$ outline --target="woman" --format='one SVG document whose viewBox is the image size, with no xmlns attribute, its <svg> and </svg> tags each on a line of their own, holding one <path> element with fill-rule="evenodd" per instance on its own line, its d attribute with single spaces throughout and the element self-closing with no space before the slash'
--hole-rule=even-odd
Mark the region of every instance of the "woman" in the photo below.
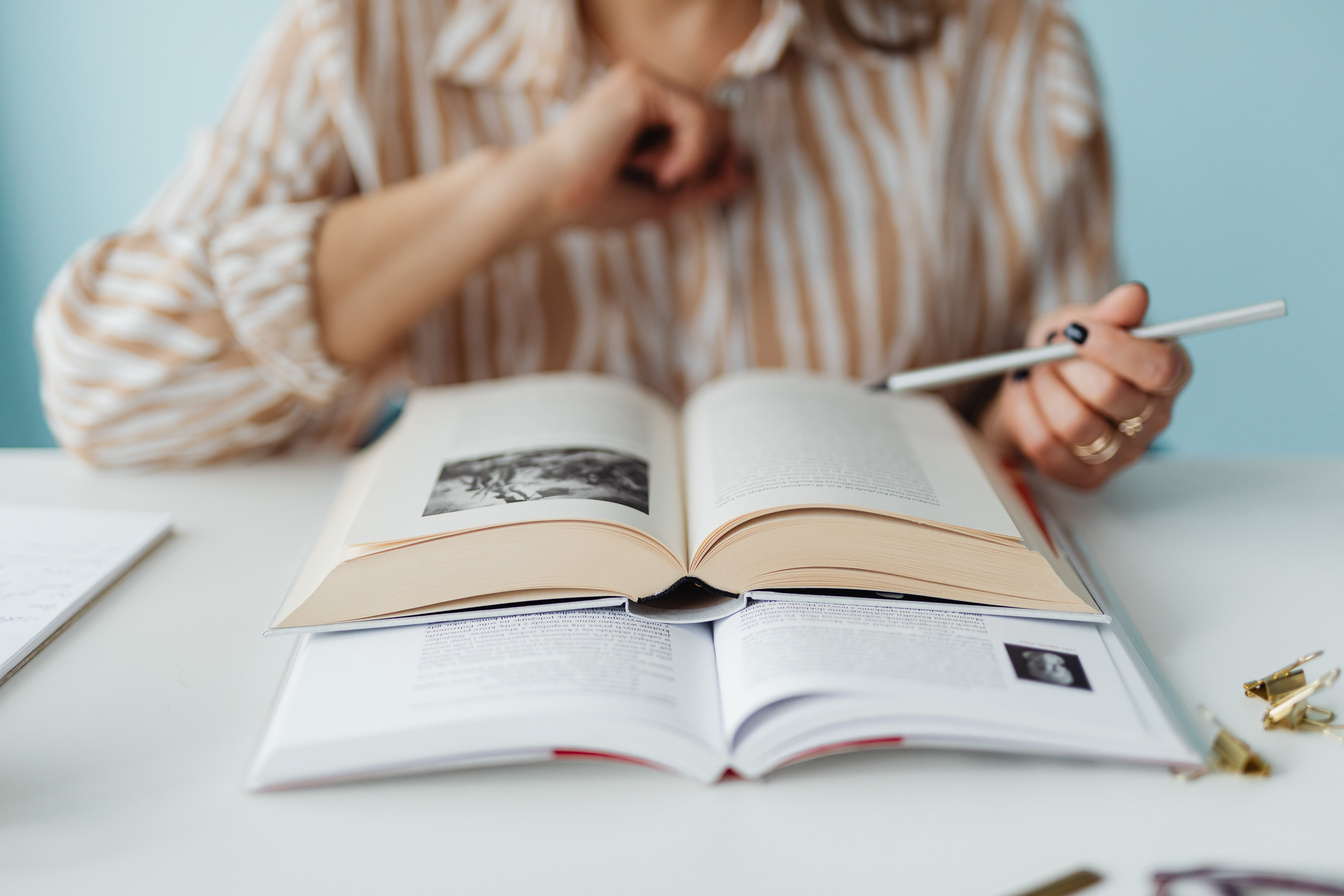
<svg viewBox="0 0 1344 896">
<path fill-rule="evenodd" d="M 747 366 L 807 367 L 862 378 L 1051 338 L 1073 338 L 1082 358 L 950 396 L 1003 453 L 1020 455 L 1057 480 L 1091 488 L 1140 455 L 1164 425 L 1191 366 L 1179 347 L 1140 342 L 1124 332 L 1146 313 L 1146 290 L 1113 284 L 1108 163 L 1094 82 L 1076 26 L 1052 0 L 976 0 L 943 6 L 924 0 L 293 0 L 266 35 L 220 127 L 198 141 L 185 167 L 131 229 L 83 248 L 57 277 L 37 318 L 46 407 L 58 438 L 89 461 L 108 465 L 200 463 L 318 438 L 354 438 L 397 384 L 447 382 L 552 369 L 600 369 L 639 379 L 675 400 L 716 374 Z"/>
</svg>

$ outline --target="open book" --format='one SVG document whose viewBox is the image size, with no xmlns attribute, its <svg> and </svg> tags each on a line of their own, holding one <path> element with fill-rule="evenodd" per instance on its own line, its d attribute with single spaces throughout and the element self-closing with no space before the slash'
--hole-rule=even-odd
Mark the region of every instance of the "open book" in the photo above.
<svg viewBox="0 0 1344 896">
<path fill-rule="evenodd" d="M 691 580 L 734 595 L 761 589 L 842 589 L 891 592 L 1054 612 L 1098 613 L 1096 604 L 977 437 L 941 400 L 927 396 L 896 396 L 811 374 L 757 371 L 723 378 L 697 391 L 680 414 L 655 395 L 619 379 L 585 374 L 553 374 L 417 391 L 389 435 L 355 461 L 317 543 L 273 622 L 273 629 L 320 626 L 436 612 L 617 595 L 638 602 Z"/>
<path fill-rule="evenodd" d="M 1124 760 L 1196 768 L 1203 764 L 1177 708 L 1166 702 L 1121 619 L 1111 625 L 988 616 L 938 610 L 761 601 L 712 624 L 670 626 L 631 617 L 620 609 L 592 609 L 304 636 L 296 650 L 248 779 L 248 787 L 262 790 L 435 769 L 567 758 L 624 758 L 710 782 L 731 770 L 748 778 L 824 753 L 880 746 L 930 746 Z"/>
</svg>

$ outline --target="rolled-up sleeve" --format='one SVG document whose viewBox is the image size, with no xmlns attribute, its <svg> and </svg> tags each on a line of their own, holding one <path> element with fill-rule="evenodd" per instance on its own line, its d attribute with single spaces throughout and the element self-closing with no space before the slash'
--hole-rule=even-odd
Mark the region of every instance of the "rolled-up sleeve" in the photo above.
<svg viewBox="0 0 1344 896">
<path fill-rule="evenodd" d="M 354 190 L 348 164 L 319 75 L 330 44 L 316 19 L 297 3 L 282 11 L 261 42 L 219 127 L 195 140 L 185 164 L 151 206 L 128 229 L 84 246 L 57 274 L 38 311 L 35 337 L 43 374 L 42 395 L 49 422 L 59 441 L 89 462 L 110 466 L 195 464 L 273 449 L 318 419 L 339 394 L 348 376 L 323 353 L 312 291 L 314 242 L 330 203 Z"/>
</svg>

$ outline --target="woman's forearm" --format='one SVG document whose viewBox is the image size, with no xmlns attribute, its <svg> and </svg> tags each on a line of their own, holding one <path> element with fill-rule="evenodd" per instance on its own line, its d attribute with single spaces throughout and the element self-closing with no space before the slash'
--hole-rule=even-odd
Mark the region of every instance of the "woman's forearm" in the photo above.
<svg viewBox="0 0 1344 896">
<path fill-rule="evenodd" d="M 546 173 L 535 153 L 527 150 L 480 150 L 432 174 L 372 194 L 341 201 L 329 212 L 315 246 L 315 293 L 324 346 L 334 361 L 356 368 L 378 358 L 428 312 L 455 296 L 469 273 L 519 242 L 543 232 L 547 226 Z"/>
<path fill-rule="evenodd" d="M 342 201 L 331 211 L 318 236 L 314 260 L 316 301 L 324 347 L 333 361 L 357 368 L 380 357 L 433 308 L 456 297 L 467 275 L 513 245 L 569 225 L 616 226 L 727 198 L 744 188 L 749 176 L 730 151 L 726 116 L 697 97 L 662 82 L 631 64 L 617 66 L 587 91 L 563 119 L 530 143 L 511 149 L 482 149 L 432 174 L 370 195 Z M 630 152 L 639 135 L 649 130 L 665 132 L 665 140 L 635 157 Z M 624 175 L 633 166 L 657 187 L 628 183 Z"/>
</svg>

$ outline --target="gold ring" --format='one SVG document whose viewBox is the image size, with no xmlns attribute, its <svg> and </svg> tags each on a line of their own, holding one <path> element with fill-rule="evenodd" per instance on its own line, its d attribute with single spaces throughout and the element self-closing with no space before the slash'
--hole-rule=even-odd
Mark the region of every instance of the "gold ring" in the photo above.
<svg viewBox="0 0 1344 896">
<path fill-rule="evenodd" d="M 1074 454 L 1080 457 L 1089 456 L 1101 453 L 1107 449 L 1114 437 L 1114 432 L 1108 429 L 1100 436 L 1090 444 L 1085 446 L 1074 446 L 1072 449 Z"/>
<path fill-rule="evenodd" d="M 1093 465 L 1097 465 L 1105 463 L 1114 457 L 1120 449 L 1120 443 L 1115 430 L 1108 428 L 1102 436 L 1085 446 L 1073 446 L 1072 451 L 1082 462 Z"/>
<path fill-rule="evenodd" d="M 1151 417 L 1156 405 L 1155 400 L 1149 399 L 1145 406 L 1139 414 L 1119 421 L 1117 425 L 1118 431 L 1128 437 L 1135 437 L 1141 432 L 1146 421 Z"/>
</svg>

